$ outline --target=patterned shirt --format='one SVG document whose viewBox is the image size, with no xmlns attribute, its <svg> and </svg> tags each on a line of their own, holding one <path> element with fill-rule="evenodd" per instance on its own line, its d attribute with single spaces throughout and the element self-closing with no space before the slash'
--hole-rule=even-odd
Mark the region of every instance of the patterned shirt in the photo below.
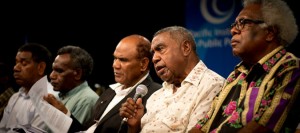
<svg viewBox="0 0 300 133">
<path fill-rule="evenodd" d="M 173 84 L 169 84 L 166 82 L 163 83 L 163 87 L 157 91 L 152 94 L 147 101 L 146 107 L 147 111 L 141 120 L 142 132 L 155 132 L 160 133 L 181 132 L 186 132 L 193 127 L 196 123 L 198 118 L 202 118 L 208 111 L 212 101 L 214 97 L 218 94 L 222 87 L 225 81 L 225 79 L 216 73 L 206 67 L 204 63 L 200 60 L 199 62 L 193 69 L 186 78 L 182 81 L 181 86 L 174 94 L 173 91 Z"/>
<path fill-rule="evenodd" d="M 228 76 L 226 84 L 218 96 L 214 101 L 211 109 L 205 118 L 198 121 L 195 128 L 201 128 L 202 131 L 207 132 L 236 132 L 248 123 L 255 120 L 257 123 L 270 129 L 275 132 L 279 132 L 286 118 L 286 117 L 298 94 L 300 89 L 300 78 L 299 59 L 292 54 L 288 52 L 281 46 L 280 46 L 264 57 L 255 65 L 249 68 L 246 67 L 242 62 L 236 66 L 235 70 Z"/>
<path fill-rule="evenodd" d="M 4 109 L 8 103 L 9 100 L 11 96 L 15 93 L 17 93 L 12 89 L 14 88 L 11 87 L 7 88 L 4 92 L 0 94 L 0 119 L 2 119 Z"/>
</svg>

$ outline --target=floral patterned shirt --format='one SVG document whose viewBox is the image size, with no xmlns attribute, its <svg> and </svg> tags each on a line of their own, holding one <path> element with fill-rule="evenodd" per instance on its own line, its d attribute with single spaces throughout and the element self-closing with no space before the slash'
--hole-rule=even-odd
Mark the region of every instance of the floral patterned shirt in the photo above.
<svg viewBox="0 0 300 133">
<path fill-rule="evenodd" d="M 214 101 L 211 109 L 205 118 L 198 121 L 195 128 L 198 128 L 205 132 L 236 132 L 248 123 L 254 121 L 276 132 L 280 131 L 289 111 L 295 100 L 300 90 L 300 78 L 299 59 L 292 54 L 288 52 L 281 46 L 264 57 L 255 65 L 249 68 L 246 67 L 242 62 L 236 66 L 235 70 L 228 76 L 226 84 L 218 96 Z"/>
<path fill-rule="evenodd" d="M 163 87 L 157 91 L 152 94 L 147 101 L 146 107 L 147 113 L 143 117 L 141 121 L 142 131 L 140 132 L 172 133 L 182 133 L 186 132 L 193 127 L 196 123 L 198 118 L 203 118 L 209 109 L 214 97 L 216 96 L 224 85 L 225 79 L 221 76 L 206 67 L 204 63 L 200 60 L 199 62 L 193 69 L 186 78 L 182 81 L 181 86 L 174 94 L 173 91 L 173 84 L 169 84 L 166 82 L 163 83 Z"/>
</svg>

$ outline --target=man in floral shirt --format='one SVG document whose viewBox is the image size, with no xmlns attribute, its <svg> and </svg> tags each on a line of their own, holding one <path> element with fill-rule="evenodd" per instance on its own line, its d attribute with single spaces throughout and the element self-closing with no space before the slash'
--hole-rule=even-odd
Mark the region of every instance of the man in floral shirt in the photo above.
<svg viewBox="0 0 300 133">
<path fill-rule="evenodd" d="M 231 30 L 232 38 L 231 42 L 233 54 L 241 58 L 242 62 L 238 64 L 228 77 L 225 85 L 220 93 L 215 99 L 210 110 L 205 118 L 199 120 L 194 128 L 189 132 L 224 132 L 228 133 L 239 132 L 274 132 L 291 131 L 295 130 L 297 123 L 300 121 L 292 117 L 288 118 L 295 123 L 293 127 L 286 128 L 285 121 L 287 120 L 287 116 L 297 97 L 300 89 L 300 78 L 299 59 L 291 53 L 286 51 L 285 47 L 292 43 L 298 34 L 297 25 L 292 12 L 284 1 L 278 0 L 244 0 L 244 7 L 237 17 L 235 22 L 231 26 Z"/>
<path fill-rule="evenodd" d="M 162 87 L 151 95 L 146 102 L 146 107 L 142 103 L 142 99 L 140 98 L 135 102 L 132 98 L 128 98 L 126 102 L 121 105 L 120 112 L 120 116 L 129 120 L 126 123 L 128 127 L 128 133 L 147 133 L 151 132 L 158 133 L 184 133 L 193 128 L 199 118 L 203 118 L 209 109 L 214 97 L 217 95 L 222 88 L 225 80 L 224 78 L 207 67 L 197 54 L 196 49 L 196 43 L 191 32 L 185 28 L 180 26 L 170 26 L 161 29 L 155 33 L 151 43 L 151 49 L 153 52 L 153 56 L 152 61 L 157 74 L 164 82 L 162 83 Z M 145 114 L 144 109 L 148 110 Z"/>
</svg>

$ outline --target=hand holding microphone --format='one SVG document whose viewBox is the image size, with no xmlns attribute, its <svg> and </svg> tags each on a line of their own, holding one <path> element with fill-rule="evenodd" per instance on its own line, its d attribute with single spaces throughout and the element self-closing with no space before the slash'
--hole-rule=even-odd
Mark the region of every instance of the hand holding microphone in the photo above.
<svg viewBox="0 0 300 133">
<path fill-rule="evenodd" d="M 142 84 L 141 84 L 137 86 L 136 91 L 136 92 L 133 98 L 134 102 L 136 102 L 138 98 L 141 98 L 147 94 L 148 90 L 146 86 Z M 124 117 L 122 121 L 123 122 L 125 122 L 129 119 L 125 117 Z"/>
<path fill-rule="evenodd" d="M 140 120 L 144 113 L 144 108 L 142 104 L 143 103 L 137 103 L 138 98 L 141 98 L 147 94 L 148 90 L 146 86 L 142 84 L 141 84 L 137 86 L 135 95 L 134 95 L 133 99 L 128 99 L 127 99 L 125 103 L 122 104 L 120 109 L 119 112 L 120 116 L 123 117 L 124 117 L 121 122 L 118 132 L 119 133 L 120 133 L 125 122 L 127 122 L 127 125 L 135 126 L 139 126 Z M 130 119 L 130 123 L 129 124 L 128 118 L 128 114 L 132 114 L 132 113 L 136 114 L 134 118 Z M 134 108 L 135 104 L 139 104 L 140 106 L 136 108 L 135 107 Z M 136 113 L 135 111 L 136 109 Z M 132 101 L 133 100 L 133 103 Z"/>
</svg>

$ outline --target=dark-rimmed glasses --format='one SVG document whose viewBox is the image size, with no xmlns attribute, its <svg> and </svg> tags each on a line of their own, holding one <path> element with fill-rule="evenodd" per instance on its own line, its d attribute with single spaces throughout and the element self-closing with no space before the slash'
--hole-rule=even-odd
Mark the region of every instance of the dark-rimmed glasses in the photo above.
<svg viewBox="0 0 300 133">
<path fill-rule="evenodd" d="M 237 21 L 231 24 L 230 29 L 234 28 L 234 27 L 238 30 L 242 30 L 246 24 L 252 24 L 250 23 L 256 24 L 260 24 L 265 22 L 261 20 L 259 20 L 247 19 L 243 18 L 241 19 L 240 19 Z"/>
</svg>

